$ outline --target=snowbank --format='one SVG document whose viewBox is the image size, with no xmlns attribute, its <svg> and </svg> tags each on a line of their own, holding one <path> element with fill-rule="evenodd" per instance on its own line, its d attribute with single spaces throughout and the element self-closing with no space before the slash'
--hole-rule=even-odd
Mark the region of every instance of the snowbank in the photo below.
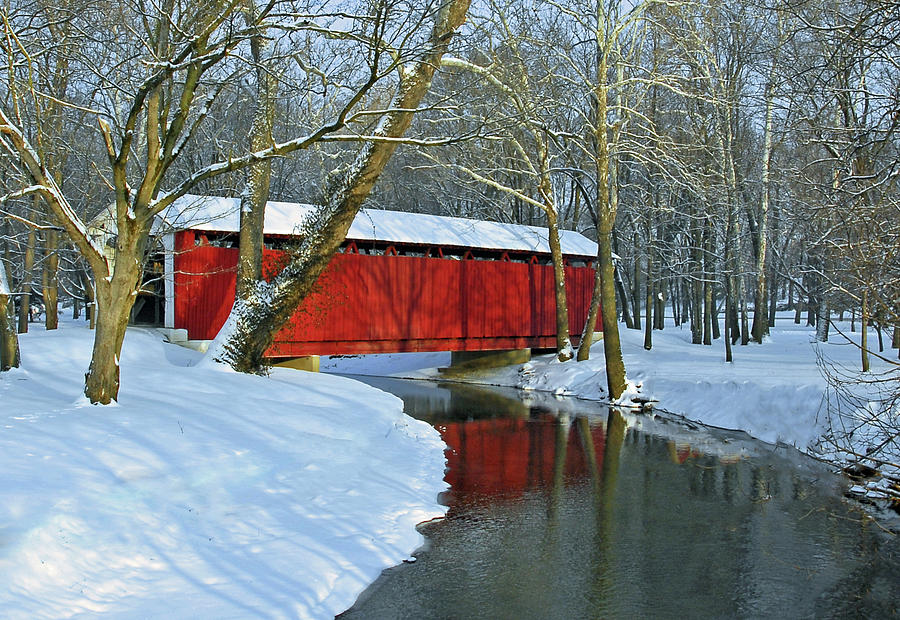
<svg viewBox="0 0 900 620">
<path fill-rule="evenodd" d="M 165 343 L 149 332 L 128 330 L 122 360 L 122 387 L 118 406 L 93 407 L 79 396 L 90 353 L 91 331 L 72 323 L 53 333 L 38 329 L 21 339 L 23 368 L 0 375 L 0 472 L 0 607 L 3 618 L 52 618 L 106 614 L 119 618 L 179 617 L 220 618 L 274 617 L 329 618 L 347 608 L 382 569 L 401 561 L 423 542 L 415 524 L 444 514 L 436 495 L 445 489 L 443 444 L 436 430 L 403 414 L 400 399 L 345 378 L 277 369 L 267 378 L 191 366 L 197 354 Z"/>
</svg>

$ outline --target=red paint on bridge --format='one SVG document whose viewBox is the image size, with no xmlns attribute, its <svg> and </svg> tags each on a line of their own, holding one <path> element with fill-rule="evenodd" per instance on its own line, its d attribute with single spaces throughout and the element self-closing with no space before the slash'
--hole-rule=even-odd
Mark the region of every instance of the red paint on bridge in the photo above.
<svg viewBox="0 0 900 620">
<path fill-rule="evenodd" d="M 506 253 L 496 252 L 497 260 L 456 260 L 448 258 L 394 255 L 389 250 L 380 255 L 349 253 L 337 253 L 320 278 L 317 287 L 278 334 L 269 356 L 283 358 L 314 354 L 352 354 L 425 351 L 469 351 L 523 348 L 551 348 L 555 346 L 555 312 L 552 266 L 538 262 L 516 262 L 504 259 Z M 228 316 L 234 296 L 238 249 L 195 244 L 196 233 L 190 230 L 176 233 L 175 246 L 174 327 L 187 329 L 190 339 L 213 339 Z M 585 320 L 593 286 L 594 270 L 589 266 L 565 268 L 571 331 L 579 333 Z M 281 251 L 264 250 L 265 272 L 271 277 L 284 255 Z"/>
</svg>

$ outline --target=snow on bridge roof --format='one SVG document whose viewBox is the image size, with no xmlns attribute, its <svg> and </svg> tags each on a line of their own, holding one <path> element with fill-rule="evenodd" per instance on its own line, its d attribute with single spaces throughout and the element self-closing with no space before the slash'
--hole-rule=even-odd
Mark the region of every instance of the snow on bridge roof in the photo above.
<svg viewBox="0 0 900 620">
<path fill-rule="evenodd" d="M 371 209 L 361 209 L 347 235 L 347 240 L 418 244 L 430 246 L 450 246 L 485 249 L 549 253 L 546 228 L 433 215 Z M 237 232 L 239 228 L 239 199 L 188 195 L 179 199 L 162 214 L 167 225 L 176 228 L 223 232 Z M 285 235 L 295 234 L 307 215 L 316 207 L 306 204 L 269 201 L 266 207 L 264 233 L 269 234 Z M 597 251 L 596 243 L 574 231 L 560 230 L 562 253 L 575 256 L 594 257 Z"/>
</svg>

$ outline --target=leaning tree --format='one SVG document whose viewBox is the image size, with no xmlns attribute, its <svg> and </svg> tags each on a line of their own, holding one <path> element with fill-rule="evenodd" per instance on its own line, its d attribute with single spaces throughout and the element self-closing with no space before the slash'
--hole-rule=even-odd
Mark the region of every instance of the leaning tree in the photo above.
<svg viewBox="0 0 900 620">
<path fill-rule="evenodd" d="M 361 2 L 358 10 L 344 2 L 323 2 L 314 11 L 286 0 L 269 0 L 246 11 L 249 0 L 164 1 L 154 6 L 137 0 L 114 4 L 85 0 L 50 13 L 37 4 L 17 3 L 3 10 L 3 46 L 8 65 L 1 87 L 6 92 L 0 107 L 0 143 L 26 181 L 1 199 L 5 201 L 38 195 L 86 261 L 95 282 L 96 329 L 90 366 L 86 375 L 85 394 L 92 402 L 105 404 L 117 398 L 119 387 L 119 357 L 129 316 L 138 292 L 155 218 L 180 197 L 215 178 L 265 160 L 306 149 L 346 127 L 352 111 L 359 112 L 366 94 L 397 69 L 404 77 L 395 107 L 383 117 L 379 140 L 367 148 L 373 159 L 387 159 L 428 82 L 433 69 L 422 69 L 447 42 L 464 15 L 468 2 L 429 2 L 415 6 L 393 1 Z M 180 166 L 182 156 L 198 141 L 225 88 L 252 63 L 249 47 L 255 35 L 275 28 L 306 34 L 310 40 L 344 41 L 343 57 L 362 59 L 359 68 L 342 87 L 343 103 L 320 115 L 320 122 L 256 150 L 218 149 L 218 156 L 195 167 Z M 108 187 L 115 235 L 108 248 L 92 235 L 74 190 L 61 187 L 57 172 L 37 147 L 44 139 L 41 106 L 33 103 L 47 97 L 30 80 L 35 60 L 44 53 L 43 40 L 33 36 L 43 22 L 69 20 L 75 32 L 93 33 L 71 51 L 72 89 L 79 99 L 61 103 L 66 110 L 88 114 L 96 119 L 96 135 L 106 160 L 92 180 Z M 332 194 L 361 201 L 377 175 L 363 165 L 352 170 Z M 432 36 L 417 36 L 430 19 L 444 28 L 436 27 Z M 329 211 L 318 220 L 323 231 L 336 216 Z M 367 119 L 378 112 L 367 109 Z"/>
</svg>

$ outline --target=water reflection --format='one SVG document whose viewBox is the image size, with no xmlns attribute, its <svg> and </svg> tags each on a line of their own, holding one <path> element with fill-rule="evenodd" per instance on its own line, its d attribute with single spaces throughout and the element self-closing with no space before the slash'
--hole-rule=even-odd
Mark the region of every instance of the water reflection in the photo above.
<svg viewBox="0 0 900 620">
<path fill-rule="evenodd" d="M 403 397 L 407 412 L 435 424 L 448 444 L 448 517 L 423 527 L 430 546 L 417 554 L 418 562 L 388 570 L 342 618 L 591 618 L 598 617 L 831 617 L 850 614 L 884 618 L 896 613 L 900 592 L 900 560 L 897 541 L 884 538 L 841 500 L 833 475 L 796 453 L 749 440 L 743 435 L 690 429 L 667 421 L 540 395 L 521 397 L 504 391 L 374 379 L 370 383 Z"/>
</svg>

